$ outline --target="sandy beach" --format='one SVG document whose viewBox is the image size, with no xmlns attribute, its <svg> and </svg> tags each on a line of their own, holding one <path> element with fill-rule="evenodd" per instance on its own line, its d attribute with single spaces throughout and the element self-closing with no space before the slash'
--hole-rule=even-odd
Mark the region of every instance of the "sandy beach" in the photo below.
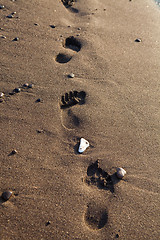
<svg viewBox="0 0 160 240">
<path fill-rule="evenodd" d="M 79 0 L 75 1 L 59 0 L 27 0 L 0 0 L 0 9 L 0 136 L 0 240 L 109 240 L 113 239 L 130 240 L 158 240 L 160 235 L 160 176 L 159 171 L 160 137 L 160 8 L 151 0 L 132 1 L 126 0 L 117 1 L 113 0 Z M 82 153 L 77 152 L 81 137 L 89 141 L 89 147 Z M 118 167 L 125 169 L 126 175 L 120 180 L 115 173 Z M 2 194 L 6 191 L 12 191 L 11 197 L 5 201 Z"/>
</svg>

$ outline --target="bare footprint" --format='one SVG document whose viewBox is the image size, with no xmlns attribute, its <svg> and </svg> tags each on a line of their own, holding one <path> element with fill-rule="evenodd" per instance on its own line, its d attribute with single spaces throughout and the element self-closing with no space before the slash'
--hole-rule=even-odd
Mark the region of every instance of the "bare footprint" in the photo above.
<svg viewBox="0 0 160 240">
<path fill-rule="evenodd" d="M 93 203 L 89 203 L 87 207 L 86 211 L 84 215 L 84 220 L 86 224 L 90 229 L 95 230 L 99 230 L 101 229 L 107 224 L 108 220 L 108 213 L 106 209 L 107 208 L 105 208 L 98 204 L 97 206 L 97 204 L 92 202 Z"/>
<path fill-rule="evenodd" d="M 79 12 L 78 9 L 74 8 L 73 6 L 76 1 L 77 0 L 61 0 L 64 6 L 69 10 L 74 13 L 78 13 Z"/>
<path fill-rule="evenodd" d="M 71 130 L 75 128 L 80 126 L 81 120 L 75 115 L 71 109 L 67 109 L 63 111 L 62 114 L 62 123 L 63 127 L 69 130 Z"/>
<path fill-rule="evenodd" d="M 72 56 L 68 54 L 60 53 L 56 56 L 56 59 L 55 57 L 56 62 L 63 64 L 69 62 L 72 58 Z"/>
<path fill-rule="evenodd" d="M 61 119 L 63 127 L 69 130 L 71 130 L 75 128 L 80 126 L 81 122 L 82 122 L 79 117 L 76 116 L 72 110 L 71 107 L 74 107 L 74 105 L 81 105 L 85 103 L 85 101 L 86 93 L 83 91 L 77 92 L 79 91 L 71 91 L 68 93 L 64 93 L 66 94 L 62 95 L 60 103 L 60 107 L 62 110 L 61 115 Z"/>
<path fill-rule="evenodd" d="M 68 48 L 74 51 L 79 52 L 81 49 L 82 45 L 79 39 L 78 39 L 73 36 L 69 36 L 71 37 L 66 38 L 64 43 L 64 47 L 67 48 Z"/>
<path fill-rule="evenodd" d="M 99 160 L 97 160 L 97 161 L 88 166 L 87 173 L 87 175 L 85 179 L 85 183 L 91 186 L 95 186 L 99 188 L 99 189 L 110 190 L 113 194 L 114 192 L 114 185 L 111 176 L 99 166 Z"/>
</svg>

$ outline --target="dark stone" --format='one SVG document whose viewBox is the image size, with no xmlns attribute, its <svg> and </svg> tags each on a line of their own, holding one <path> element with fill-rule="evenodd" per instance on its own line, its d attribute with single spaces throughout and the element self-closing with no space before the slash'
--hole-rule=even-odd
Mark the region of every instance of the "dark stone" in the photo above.
<svg viewBox="0 0 160 240">
<path fill-rule="evenodd" d="M 137 42 L 141 42 L 142 40 L 138 38 L 134 41 Z"/>
<path fill-rule="evenodd" d="M 51 223 L 49 220 L 46 224 L 46 226 L 50 225 Z"/>
<path fill-rule="evenodd" d="M 36 101 L 37 102 L 41 102 L 42 101 L 39 97 Z"/>
<path fill-rule="evenodd" d="M 17 150 L 12 150 L 11 154 L 13 155 L 17 153 Z"/>
<path fill-rule="evenodd" d="M 29 88 L 33 88 L 33 84 L 29 84 L 28 87 Z"/>
<path fill-rule="evenodd" d="M 19 41 L 19 38 L 17 37 L 12 40 L 13 41 Z"/>
<path fill-rule="evenodd" d="M 6 17 L 8 18 L 13 18 L 13 15 L 11 14 Z"/>
<path fill-rule="evenodd" d="M 23 87 L 29 87 L 29 85 L 30 84 L 27 83 L 23 84 Z"/>
<path fill-rule="evenodd" d="M 9 200 L 12 195 L 12 191 L 6 191 L 2 193 L 2 197 L 5 201 Z"/>
<path fill-rule="evenodd" d="M 55 28 L 57 26 L 54 25 L 50 25 L 51 28 Z"/>
<path fill-rule="evenodd" d="M 22 90 L 20 88 L 16 88 L 15 87 L 14 92 L 18 93 Z"/>
</svg>

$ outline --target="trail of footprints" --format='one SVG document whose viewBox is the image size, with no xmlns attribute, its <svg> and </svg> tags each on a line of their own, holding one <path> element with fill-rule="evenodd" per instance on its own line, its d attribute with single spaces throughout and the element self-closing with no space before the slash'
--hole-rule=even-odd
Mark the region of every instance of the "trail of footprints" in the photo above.
<svg viewBox="0 0 160 240">
<path fill-rule="evenodd" d="M 114 184 L 113 184 L 111 176 L 99 166 L 99 160 L 97 160 L 97 161 L 88 166 L 87 173 L 85 179 L 85 183 L 89 186 L 95 186 L 100 189 L 107 190 L 111 191 L 111 193 L 114 193 Z M 108 212 L 106 208 L 100 205 L 97 205 L 97 203 L 92 202 L 87 205 L 86 211 L 84 217 L 85 222 L 88 227 L 93 230 L 99 230 L 103 228 L 106 224 L 108 221 Z M 86 93 L 85 91 L 70 91 L 69 93 L 65 93 L 65 94 L 61 96 L 60 107 L 62 109 L 66 109 L 78 104 L 81 105 L 85 103 Z M 71 36 L 67 38 L 66 37 L 63 47 L 69 49 L 73 51 L 78 52 L 81 50 L 82 45 L 80 41 L 76 38 L 73 36 Z M 69 62 L 72 58 L 73 57 L 69 54 L 60 53 L 56 56 L 55 60 L 59 63 L 63 63 L 62 64 Z M 72 7 L 75 0 L 61 0 L 65 7 L 73 12 L 78 12 L 78 10 Z M 23 89 L 23 91 L 32 88 L 32 84 L 28 85 L 24 84 L 22 88 L 18 88 L 13 90 L 14 91 L 9 94 L 11 95 L 15 95 L 13 94 L 17 93 Z M 76 117 L 76 122 L 78 123 L 79 119 L 78 121 Z"/>
<path fill-rule="evenodd" d="M 97 161 L 88 166 L 86 178 L 85 176 L 85 183 L 90 186 L 96 186 L 97 188 L 111 191 L 113 194 L 114 190 L 114 186 L 110 175 L 99 166 L 99 160 L 97 160 Z M 100 205 L 97 206 L 97 204 L 93 202 L 92 202 L 87 205 L 87 207 L 84 216 L 84 220 L 86 225 L 92 230 L 99 230 L 103 228 L 106 224 L 108 221 L 108 212 L 105 207 L 103 207 Z M 85 91 L 70 91 L 69 93 L 65 93 L 65 94 L 61 96 L 60 107 L 64 112 L 64 109 L 69 109 L 67 113 L 67 117 L 69 121 L 70 122 L 74 122 L 74 125 L 79 126 L 80 120 L 74 115 L 70 109 L 73 106 L 78 104 L 81 105 L 85 103 L 85 99 L 86 95 Z M 71 35 L 70 37 L 66 38 L 63 47 L 69 49 L 73 51 L 78 52 L 81 50 L 82 45 L 80 41 Z M 72 58 L 72 56 L 68 54 L 60 53 L 56 56 L 56 61 L 59 63 L 65 63 L 69 62 Z M 65 7 L 69 9 L 69 10 L 73 9 L 72 5 L 73 5 L 74 0 L 61 0 Z M 63 125 L 69 126 L 71 125 L 70 123 L 66 122 L 67 123 Z M 70 121 L 69 119 L 70 116 Z"/>
<path fill-rule="evenodd" d="M 73 51 L 78 52 L 81 50 L 82 45 L 80 41 L 81 40 L 79 40 L 73 36 L 69 36 L 71 37 L 66 38 L 64 42 L 63 47 L 69 49 Z M 72 59 L 72 55 L 64 53 L 65 52 L 63 52 L 59 53 L 55 58 L 55 61 L 62 64 L 67 63 Z M 73 12 L 77 12 L 79 11 L 75 8 L 73 8 L 74 1 L 75 2 L 77 1 L 75 0 L 61 0 L 63 4 L 65 7 Z"/>
</svg>

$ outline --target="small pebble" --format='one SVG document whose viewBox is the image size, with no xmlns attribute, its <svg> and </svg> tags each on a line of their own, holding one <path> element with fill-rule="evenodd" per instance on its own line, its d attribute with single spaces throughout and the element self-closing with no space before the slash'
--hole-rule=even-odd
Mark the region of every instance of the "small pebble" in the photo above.
<svg viewBox="0 0 160 240">
<path fill-rule="evenodd" d="M 18 93 L 22 90 L 20 88 L 16 88 L 15 87 L 14 92 Z"/>
<path fill-rule="evenodd" d="M 119 179 L 122 179 L 126 173 L 126 171 L 122 168 L 117 168 L 117 170 L 116 174 Z"/>
<path fill-rule="evenodd" d="M 134 41 L 137 42 L 141 42 L 142 40 L 138 38 Z"/>
<path fill-rule="evenodd" d="M 50 25 L 51 28 L 55 28 L 57 26 L 54 25 Z"/>
<path fill-rule="evenodd" d="M 77 30 L 81 30 L 80 26 Z"/>
<path fill-rule="evenodd" d="M 46 224 L 46 226 L 50 225 L 51 223 L 49 220 Z"/>
<path fill-rule="evenodd" d="M 42 130 L 37 130 L 37 133 L 42 133 L 44 131 Z"/>
<path fill-rule="evenodd" d="M 4 5 L 0 5 L 0 9 L 4 9 Z"/>
<path fill-rule="evenodd" d="M 2 197 L 5 201 L 9 200 L 12 195 L 12 191 L 6 191 L 2 193 Z"/>
<path fill-rule="evenodd" d="M 28 87 L 29 88 L 33 88 L 33 84 L 29 84 Z"/>
<path fill-rule="evenodd" d="M 17 150 L 13 149 L 15 150 L 12 150 L 11 154 L 13 155 L 17 153 Z"/>
<path fill-rule="evenodd" d="M 0 103 L 4 102 L 3 101 L 2 97 L 1 99 L 0 97 Z"/>
<path fill-rule="evenodd" d="M 6 17 L 8 18 L 13 18 L 13 15 L 11 14 Z"/>
<path fill-rule="evenodd" d="M 13 41 L 19 41 L 19 38 L 17 37 L 12 40 Z"/>
<path fill-rule="evenodd" d="M 41 102 L 42 101 L 39 97 L 36 101 L 37 102 Z"/>
<path fill-rule="evenodd" d="M 35 26 L 38 26 L 38 23 L 34 23 Z"/>
<path fill-rule="evenodd" d="M 74 73 L 70 73 L 68 76 L 68 77 L 73 78 L 75 77 Z"/>
<path fill-rule="evenodd" d="M 15 12 L 10 13 L 13 15 L 17 13 Z"/>
<path fill-rule="evenodd" d="M 27 83 L 23 84 L 23 87 L 29 87 L 29 85 L 30 84 Z"/>
<path fill-rule="evenodd" d="M 6 36 L 2 35 L 4 36 L 1 36 L 1 38 L 6 39 Z"/>
<path fill-rule="evenodd" d="M 4 95 L 4 93 L 2 92 L 0 92 L 0 97 L 3 97 Z"/>
</svg>

